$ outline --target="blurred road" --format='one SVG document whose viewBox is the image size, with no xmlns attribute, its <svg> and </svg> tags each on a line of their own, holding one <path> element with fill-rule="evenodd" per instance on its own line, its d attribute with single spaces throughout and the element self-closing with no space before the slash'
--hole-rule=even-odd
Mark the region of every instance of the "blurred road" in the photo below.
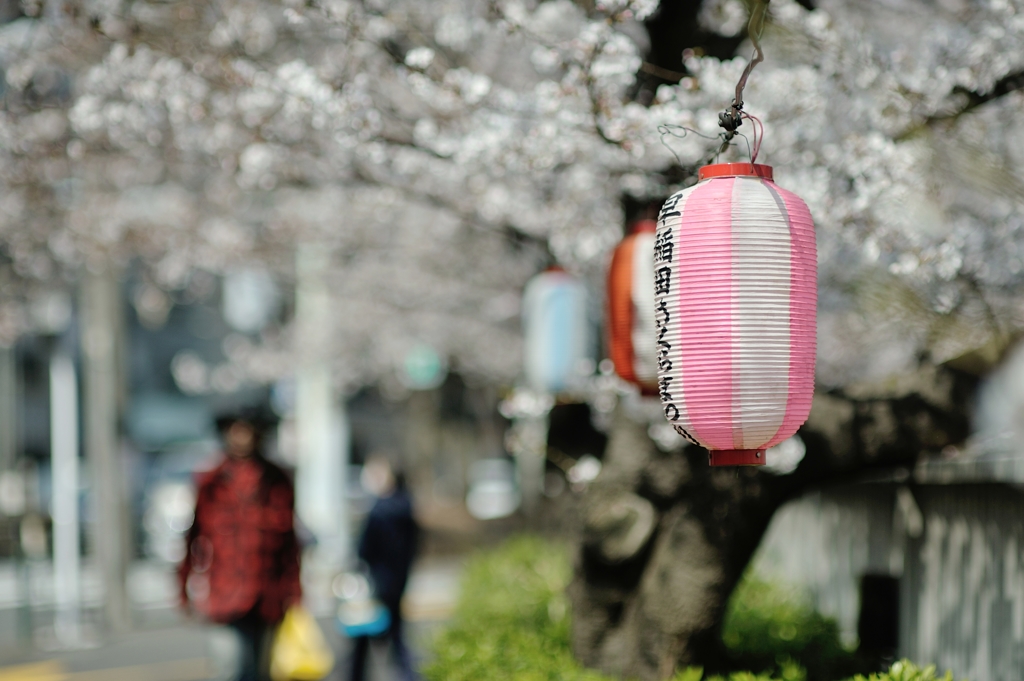
<svg viewBox="0 0 1024 681">
<path fill-rule="evenodd" d="M 88 567 L 83 574 L 83 598 L 84 602 L 82 646 L 74 650 L 58 645 L 52 631 L 52 582 L 48 564 L 39 564 L 19 573 L 13 565 L 0 564 L 0 681 L 200 681 L 211 677 L 212 672 L 207 650 L 221 632 L 217 627 L 183 619 L 174 608 L 174 575 L 168 567 L 142 561 L 133 565 L 129 579 L 129 591 L 132 599 L 135 630 L 121 635 L 104 634 L 92 623 L 97 621 L 100 592 L 98 581 Z M 434 631 L 450 614 L 456 598 L 461 562 L 457 559 L 425 559 L 416 565 L 403 606 L 409 621 L 409 641 L 421 661 Z M 335 633 L 330 616 L 321 618 L 322 627 L 336 653 L 338 664 L 329 679 L 343 681 L 350 641 Z M 376 646 L 371 655 L 374 681 L 388 681 L 392 678 L 386 646 Z M 328 611 L 328 605 L 315 610 Z"/>
</svg>

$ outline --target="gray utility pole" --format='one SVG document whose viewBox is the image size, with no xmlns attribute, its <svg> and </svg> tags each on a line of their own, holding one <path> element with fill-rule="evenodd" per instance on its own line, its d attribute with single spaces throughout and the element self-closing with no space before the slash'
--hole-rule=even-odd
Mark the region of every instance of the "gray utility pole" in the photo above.
<svg viewBox="0 0 1024 681">
<path fill-rule="evenodd" d="M 516 462 L 523 509 L 526 514 L 531 516 L 537 511 L 543 489 L 547 449 L 548 425 L 548 413 L 524 415 L 514 419 L 511 426 L 514 436 L 513 454 Z"/>
<path fill-rule="evenodd" d="M 73 360 L 63 349 L 57 349 L 50 359 L 50 403 L 52 496 L 51 514 L 53 521 L 53 569 L 56 609 L 54 627 L 56 640 L 63 646 L 74 647 L 81 643 L 80 618 L 81 589 L 80 584 L 80 557 L 78 500 L 79 496 L 79 471 L 78 384 Z"/>
<path fill-rule="evenodd" d="M 17 453 L 17 370 L 14 347 L 0 347 L 0 473 L 12 469 L 16 463 Z"/>
<path fill-rule="evenodd" d="M 337 399 L 331 374 L 332 314 L 330 292 L 330 250 L 318 245 L 300 244 L 296 256 L 296 324 L 298 331 L 296 342 L 299 359 L 295 416 L 298 445 L 296 480 L 296 509 L 300 519 L 318 537 L 318 547 L 305 567 L 307 574 L 318 572 L 331 576 L 344 564 L 348 554 L 349 534 L 345 490 L 348 459 L 348 429 L 344 411 Z"/>
<path fill-rule="evenodd" d="M 121 440 L 119 431 L 120 371 L 118 350 L 121 331 L 121 299 L 117 276 L 105 262 L 99 269 L 84 269 L 81 284 L 81 336 L 84 395 L 83 408 L 86 457 L 90 463 L 95 516 L 95 543 L 105 597 L 105 612 L 108 625 L 114 631 L 126 631 L 130 626 L 130 606 L 126 587 L 129 552 L 128 510 L 121 452 Z"/>
</svg>

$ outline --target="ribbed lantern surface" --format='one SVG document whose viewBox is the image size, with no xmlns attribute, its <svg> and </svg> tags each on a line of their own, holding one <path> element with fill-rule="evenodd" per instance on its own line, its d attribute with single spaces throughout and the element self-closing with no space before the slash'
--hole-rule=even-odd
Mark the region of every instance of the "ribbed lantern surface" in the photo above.
<svg viewBox="0 0 1024 681">
<path fill-rule="evenodd" d="M 655 234 L 657 223 L 653 220 L 641 220 L 633 225 L 632 233 L 625 237 L 614 251 L 609 269 L 607 284 L 607 328 L 609 355 L 619 376 L 625 380 L 639 386 L 644 393 L 654 395 L 657 391 L 657 376 L 654 313 L 653 262 Z"/>
<path fill-rule="evenodd" d="M 719 164 L 701 168 L 699 183 L 672 196 L 661 209 L 654 247 L 655 320 L 660 394 L 666 416 L 682 436 L 709 449 L 711 465 L 764 464 L 764 450 L 792 436 L 808 417 L 812 401 L 816 344 L 817 265 L 814 225 L 807 206 L 794 194 L 773 184 L 770 166 L 751 164 Z"/>
</svg>

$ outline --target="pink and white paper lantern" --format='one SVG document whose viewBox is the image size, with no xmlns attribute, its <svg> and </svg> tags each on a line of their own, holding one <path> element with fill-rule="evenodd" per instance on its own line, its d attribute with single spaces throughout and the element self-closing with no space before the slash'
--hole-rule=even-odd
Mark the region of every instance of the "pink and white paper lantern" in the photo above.
<svg viewBox="0 0 1024 681">
<path fill-rule="evenodd" d="M 808 417 L 813 396 L 816 341 L 817 264 L 814 225 L 807 206 L 794 194 L 773 184 L 771 166 L 737 163 L 701 167 L 698 184 L 672 195 L 661 209 L 655 243 L 655 300 L 660 394 L 666 417 L 683 437 L 710 450 L 710 465 L 764 465 L 765 450 L 792 436 Z"/>
</svg>

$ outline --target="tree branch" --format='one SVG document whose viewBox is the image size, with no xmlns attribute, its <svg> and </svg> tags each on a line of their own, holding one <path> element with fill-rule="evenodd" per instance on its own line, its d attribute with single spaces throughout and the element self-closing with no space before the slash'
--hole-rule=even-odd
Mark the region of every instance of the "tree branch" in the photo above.
<svg viewBox="0 0 1024 681">
<path fill-rule="evenodd" d="M 1024 69 L 1007 75 L 998 81 L 988 90 L 984 92 L 971 91 L 961 87 L 954 88 L 952 94 L 964 100 L 964 104 L 957 110 L 951 113 L 946 113 L 928 117 L 924 123 L 928 125 L 953 120 L 989 102 L 1024 88 Z"/>
<path fill-rule="evenodd" d="M 776 479 L 779 490 L 785 497 L 797 496 L 808 488 L 870 471 L 912 468 L 922 456 L 940 451 L 947 446 L 961 444 L 971 433 L 971 420 L 968 405 L 980 379 L 949 366 L 924 363 L 916 373 L 902 377 L 902 386 L 892 380 L 877 386 L 855 386 L 843 391 L 819 392 L 815 397 L 810 418 L 799 433 L 806 446 L 806 457 L 794 473 Z"/>
<path fill-rule="evenodd" d="M 687 74 L 668 69 L 657 65 L 648 61 L 643 61 L 640 70 L 645 73 L 655 76 L 671 83 L 679 83 Z"/>
</svg>

